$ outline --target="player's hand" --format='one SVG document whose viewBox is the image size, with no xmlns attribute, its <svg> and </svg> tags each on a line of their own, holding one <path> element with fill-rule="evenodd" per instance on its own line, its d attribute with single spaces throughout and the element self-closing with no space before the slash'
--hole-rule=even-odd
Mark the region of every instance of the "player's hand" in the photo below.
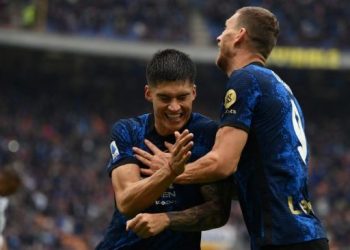
<svg viewBox="0 0 350 250">
<path fill-rule="evenodd" d="M 141 173 L 145 175 L 151 175 L 160 168 L 165 167 L 169 167 L 172 172 L 176 175 L 180 174 L 184 171 L 184 167 L 191 155 L 191 149 L 193 145 L 192 138 L 193 140 L 193 134 L 186 130 L 181 133 L 175 131 L 175 136 L 176 140 L 175 144 L 166 143 L 165 144 L 169 151 L 169 153 L 163 152 L 156 146 L 147 139 L 145 141 L 146 146 L 150 149 L 153 154 L 147 152 L 139 148 L 134 147 L 133 149 L 135 154 L 135 157 L 139 160 L 145 165 L 149 167 L 148 169 L 141 168 Z"/>
<path fill-rule="evenodd" d="M 175 174 L 177 176 L 184 172 L 185 166 L 191 155 L 191 153 L 190 149 L 192 148 L 193 144 L 193 134 L 191 133 L 186 129 L 181 133 L 180 134 L 177 130 L 175 133 L 176 142 L 175 143 L 171 148 L 168 148 L 171 153 L 172 157 L 169 165 Z"/>
<path fill-rule="evenodd" d="M 168 227 L 170 222 L 169 218 L 166 213 L 149 214 L 147 213 L 141 213 L 137 215 L 132 219 L 127 221 L 126 227 L 126 231 L 131 230 L 137 234 L 140 238 L 146 238 L 157 235 L 158 234 Z"/>
<path fill-rule="evenodd" d="M 139 148 L 135 147 L 133 149 L 136 158 L 149 168 L 141 168 L 140 170 L 142 175 L 150 176 L 154 174 L 157 170 L 163 167 L 168 167 L 171 160 L 171 153 L 167 152 L 162 152 L 162 151 L 158 149 L 158 147 L 151 142 L 149 140 L 145 139 L 145 143 L 147 147 L 151 150 L 152 154 Z"/>
</svg>

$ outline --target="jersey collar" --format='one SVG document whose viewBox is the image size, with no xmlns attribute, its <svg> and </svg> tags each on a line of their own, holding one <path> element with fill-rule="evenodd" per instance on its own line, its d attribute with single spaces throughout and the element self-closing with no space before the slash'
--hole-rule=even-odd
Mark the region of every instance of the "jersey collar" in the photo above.
<svg viewBox="0 0 350 250">
<path fill-rule="evenodd" d="M 161 136 L 159 135 L 156 130 L 155 125 L 155 120 L 153 112 L 152 114 L 151 112 L 148 116 L 147 126 L 146 130 L 146 134 L 152 134 L 150 133 L 156 134 L 161 137 L 165 137 L 165 138 L 169 137 L 173 137 L 175 135 Z M 190 117 L 186 124 L 179 130 L 180 133 L 184 131 L 186 129 L 193 118 L 193 113 L 191 113 Z"/>
</svg>

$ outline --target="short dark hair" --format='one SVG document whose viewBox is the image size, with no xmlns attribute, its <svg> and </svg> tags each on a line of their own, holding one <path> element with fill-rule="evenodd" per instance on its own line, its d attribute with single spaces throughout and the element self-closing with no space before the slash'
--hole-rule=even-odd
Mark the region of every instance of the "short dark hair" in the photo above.
<svg viewBox="0 0 350 250">
<path fill-rule="evenodd" d="M 176 81 L 181 80 L 185 81 L 188 80 L 192 83 L 194 83 L 196 75 L 196 68 L 194 63 L 188 55 L 180 51 L 173 49 L 165 49 L 154 54 L 152 58 L 147 65 L 146 74 L 147 80 L 149 85 L 154 86 L 162 82 Z"/>
<path fill-rule="evenodd" d="M 248 6 L 250 7 L 244 7 L 237 10 L 236 13 L 240 13 L 239 14 L 237 26 L 246 28 L 251 44 L 255 50 L 267 59 L 277 42 L 277 38 L 279 33 L 279 23 L 275 15 L 268 10 L 264 8 L 260 7 Z"/>
</svg>

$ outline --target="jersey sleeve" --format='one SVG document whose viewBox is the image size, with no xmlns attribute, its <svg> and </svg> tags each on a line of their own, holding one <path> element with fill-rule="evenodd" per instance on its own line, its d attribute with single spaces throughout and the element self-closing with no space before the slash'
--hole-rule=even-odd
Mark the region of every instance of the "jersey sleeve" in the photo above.
<svg viewBox="0 0 350 250">
<path fill-rule="evenodd" d="M 252 121 L 253 113 L 257 106 L 261 93 L 258 82 L 254 75 L 248 72 L 242 70 L 235 73 L 230 79 L 228 83 L 226 88 L 226 92 L 221 109 L 220 126 L 218 127 L 230 126 L 239 128 L 244 130 L 248 132 L 250 128 Z"/>
<path fill-rule="evenodd" d="M 122 165 L 129 163 L 137 163 L 137 159 L 134 156 L 132 149 L 133 145 L 132 138 L 132 132 L 125 123 L 121 122 L 117 122 L 112 129 L 110 147 L 110 151 L 111 157 L 107 166 L 107 171 L 110 176 L 112 171 L 112 170 Z"/>
</svg>

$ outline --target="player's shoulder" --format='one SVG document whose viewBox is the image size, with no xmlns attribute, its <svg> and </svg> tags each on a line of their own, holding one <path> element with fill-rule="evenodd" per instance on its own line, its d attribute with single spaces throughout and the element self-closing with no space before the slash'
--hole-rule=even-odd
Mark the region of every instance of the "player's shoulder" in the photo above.
<svg viewBox="0 0 350 250">
<path fill-rule="evenodd" d="M 204 123 L 215 124 L 218 123 L 209 117 L 203 114 L 195 112 L 193 112 L 192 115 L 192 121 L 196 123 Z"/>
<path fill-rule="evenodd" d="M 232 72 L 232 73 L 229 78 L 228 83 L 229 85 L 232 84 L 235 86 L 245 86 L 257 83 L 256 70 L 253 66 L 252 68 L 251 65 L 247 65 L 247 66 L 240 68 Z"/>
<path fill-rule="evenodd" d="M 261 64 L 253 63 L 251 63 L 233 72 L 232 76 L 233 76 L 236 78 L 241 78 L 249 80 L 254 80 L 259 82 L 260 81 L 267 77 L 270 77 L 273 73 L 271 70 L 265 67 Z"/>
<path fill-rule="evenodd" d="M 193 114 L 192 112 L 192 121 L 191 119 L 192 126 L 194 126 L 197 128 L 217 129 L 218 125 L 218 122 L 212 119 L 207 116 L 200 113 L 198 113 L 194 112 Z"/>
<path fill-rule="evenodd" d="M 127 118 L 122 118 L 115 122 L 112 127 L 112 131 L 114 131 L 122 129 L 131 129 L 133 128 L 145 126 L 145 124 L 146 124 L 150 114 L 146 113 L 148 114 L 143 114 L 135 117 Z"/>
<path fill-rule="evenodd" d="M 279 80 L 279 78 L 274 71 L 259 64 L 252 63 L 236 71 L 230 79 L 231 83 L 237 85 L 241 85 L 246 88 L 245 84 L 249 84 L 253 88 L 260 92 L 270 91 L 270 89 L 274 89 L 276 84 Z"/>
</svg>

